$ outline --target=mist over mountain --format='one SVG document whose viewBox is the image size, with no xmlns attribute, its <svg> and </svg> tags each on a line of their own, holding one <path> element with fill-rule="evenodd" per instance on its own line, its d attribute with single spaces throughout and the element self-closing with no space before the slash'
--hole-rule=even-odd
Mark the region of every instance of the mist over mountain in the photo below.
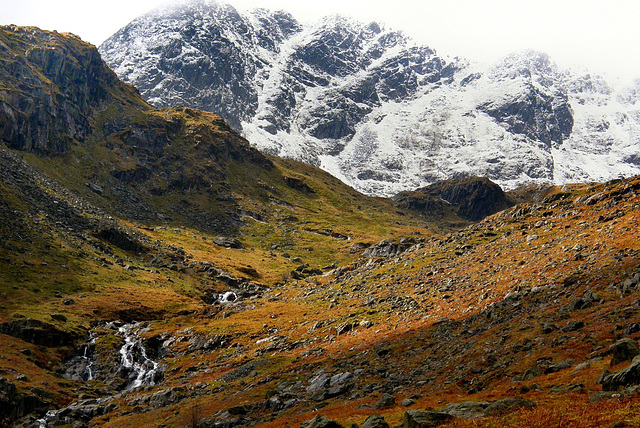
<svg viewBox="0 0 640 428">
<path fill-rule="evenodd" d="M 218 113 L 261 151 L 317 165 L 366 194 L 389 195 L 430 184 L 438 180 L 483 175 L 507 188 L 534 183 L 562 183 L 580 181 L 598 181 L 640 173 L 638 146 L 640 142 L 640 84 L 621 88 L 599 76 L 559 69 L 547 55 L 534 51 L 515 53 L 487 69 L 461 59 L 440 57 L 431 47 L 418 45 L 407 36 L 376 23 L 365 24 L 339 16 L 328 17 L 314 24 L 303 24 L 287 13 L 259 9 L 245 14 L 222 2 L 196 0 L 183 5 L 162 7 L 136 19 L 105 42 L 99 49 L 106 61 L 123 80 L 137 86 L 145 99 L 157 106 L 185 105 Z"/>
</svg>

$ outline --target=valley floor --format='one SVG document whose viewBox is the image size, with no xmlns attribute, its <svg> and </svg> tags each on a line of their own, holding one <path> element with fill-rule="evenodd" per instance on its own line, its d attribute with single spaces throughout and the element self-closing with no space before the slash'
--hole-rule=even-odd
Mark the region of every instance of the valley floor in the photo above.
<svg viewBox="0 0 640 428">
<path fill-rule="evenodd" d="M 2 311 L 1 400 L 4 420 L 20 416 L 17 426 L 217 426 L 295 427 L 321 414 L 344 426 L 362 425 L 372 414 L 380 414 L 389 425 L 411 426 L 412 409 L 437 411 L 443 426 L 619 427 L 640 425 L 639 368 L 637 339 L 640 334 L 640 177 L 595 185 L 564 186 L 526 204 L 518 205 L 452 234 L 417 235 L 376 244 L 351 262 L 314 271 L 279 248 L 218 248 L 210 236 L 195 230 L 131 225 L 141 242 L 154 243 L 153 257 L 128 252 L 111 245 L 112 254 L 91 250 L 70 230 L 28 247 L 16 237 L 5 242 L 1 264 L 4 282 Z M 215 267 L 225 257 L 230 261 L 254 259 L 287 266 L 288 278 L 267 282 L 239 280 Z M 63 409 L 44 416 L 48 408 Z"/>
</svg>

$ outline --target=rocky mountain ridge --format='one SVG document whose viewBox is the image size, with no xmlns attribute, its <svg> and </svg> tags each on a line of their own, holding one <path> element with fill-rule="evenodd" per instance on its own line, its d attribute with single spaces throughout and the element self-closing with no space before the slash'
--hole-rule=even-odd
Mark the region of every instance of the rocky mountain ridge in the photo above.
<svg viewBox="0 0 640 428">
<path fill-rule="evenodd" d="M 547 55 L 531 51 L 511 55 L 488 69 L 457 59 L 442 58 L 431 48 L 418 45 L 406 36 L 375 23 L 365 24 L 335 15 L 305 26 L 286 13 L 261 10 L 245 13 L 219 1 L 196 0 L 179 5 L 160 8 L 140 17 L 116 33 L 99 48 L 104 58 L 122 79 L 138 87 L 146 99 L 159 106 L 184 104 L 218 112 L 264 153 L 300 160 L 320 167 L 359 190 L 369 194 L 388 196 L 451 178 L 485 176 L 506 188 L 535 183 L 560 184 L 575 181 L 598 181 L 640 173 L 637 156 L 640 134 L 637 82 L 625 88 L 597 76 L 560 70 Z"/>
</svg>

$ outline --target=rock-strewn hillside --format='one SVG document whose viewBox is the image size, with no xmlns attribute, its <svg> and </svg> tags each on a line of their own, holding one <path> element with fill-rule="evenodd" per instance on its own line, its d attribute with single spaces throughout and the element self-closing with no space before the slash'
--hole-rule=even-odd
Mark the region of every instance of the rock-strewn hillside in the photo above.
<svg viewBox="0 0 640 428">
<path fill-rule="evenodd" d="M 513 188 L 524 184 L 603 180 L 640 173 L 640 165 L 637 156 L 640 139 L 639 92 L 637 83 L 627 86 L 609 82 L 599 76 L 558 69 L 547 55 L 530 51 L 511 55 L 488 69 L 457 59 L 442 58 L 432 48 L 418 45 L 403 34 L 373 23 L 365 24 L 334 15 L 312 25 L 302 24 L 286 13 L 258 10 L 245 14 L 224 3 L 211 0 L 195 0 L 176 6 L 161 7 L 131 22 L 99 47 L 103 57 L 122 79 L 138 87 L 145 98 L 157 106 L 186 105 L 219 113 L 261 151 L 317 165 L 359 190 L 369 194 L 387 195 L 428 185 L 436 181 L 471 176 L 485 176 L 504 187 Z"/>
</svg>

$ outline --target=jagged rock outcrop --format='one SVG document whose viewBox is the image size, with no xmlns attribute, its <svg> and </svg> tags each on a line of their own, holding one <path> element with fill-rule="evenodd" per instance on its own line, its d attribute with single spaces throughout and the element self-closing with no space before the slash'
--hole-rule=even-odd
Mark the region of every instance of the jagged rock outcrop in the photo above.
<svg viewBox="0 0 640 428">
<path fill-rule="evenodd" d="M 454 212 L 461 217 L 471 221 L 477 221 L 515 205 L 515 201 L 510 198 L 499 186 L 486 178 L 471 177 L 462 179 L 457 179 L 438 182 L 426 187 L 410 192 L 402 192 L 394 198 L 398 207 L 421 212 L 440 214 L 444 213 L 448 204 Z"/>
<path fill-rule="evenodd" d="M 8 26 L 0 30 L 0 60 L 4 64 L 0 69 L 0 79 L 5 83 L 0 90 L 0 140 L 12 148 L 40 154 L 57 155 L 67 151 L 74 142 L 84 142 L 92 133 L 91 126 L 94 112 L 114 100 L 112 91 L 135 92 L 133 88 L 123 85 L 112 71 L 106 67 L 95 47 L 82 42 L 74 35 L 55 33 L 45 33 L 35 28 Z"/>
<path fill-rule="evenodd" d="M 0 333 L 6 334 L 23 340 L 32 344 L 49 347 L 64 346 L 71 346 L 77 341 L 78 336 L 74 333 L 58 329 L 56 326 L 38 320 L 30 319 L 19 319 L 0 324 Z"/>
</svg>

